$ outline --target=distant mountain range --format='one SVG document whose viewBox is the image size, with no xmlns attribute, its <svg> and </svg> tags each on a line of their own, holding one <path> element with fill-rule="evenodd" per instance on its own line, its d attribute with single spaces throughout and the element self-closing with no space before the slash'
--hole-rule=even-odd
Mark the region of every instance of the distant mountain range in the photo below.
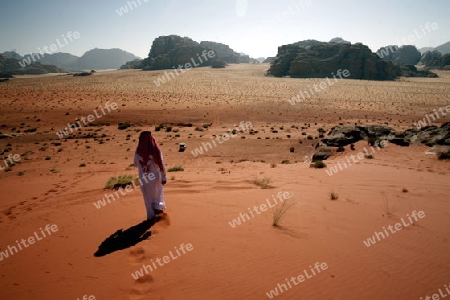
<svg viewBox="0 0 450 300">
<path fill-rule="evenodd" d="M 434 48 L 432 47 L 425 47 L 418 49 L 421 53 L 422 54 L 423 54 L 428 51 L 433 51 L 435 50 L 439 52 L 444 55 L 450 53 L 450 42 L 448 42 L 446 43 Z"/>
<path fill-rule="evenodd" d="M 54 65 L 60 68 L 71 71 L 92 70 L 119 69 L 124 63 L 140 58 L 133 54 L 120 49 L 100 49 L 96 48 L 86 52 L 80 57 L 67 53 L 57 53 L 40 55 L 39 53 L 35 53 L 23 56 L 15 52 L 10 51 L 2 53 L 6 56 L 18 60 L 23 68 L 35 62 L 38 62 L 44 65 Z"/>
</svg>

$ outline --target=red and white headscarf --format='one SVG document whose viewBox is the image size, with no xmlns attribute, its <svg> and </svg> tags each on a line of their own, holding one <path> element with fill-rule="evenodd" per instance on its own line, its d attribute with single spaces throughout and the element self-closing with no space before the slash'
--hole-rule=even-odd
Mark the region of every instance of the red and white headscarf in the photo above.
<svg viewBox="0 0 450 300">
<path fill-rule="evenodd" d="M 139 157 L 139 162 L 144 172 L 148 172 L 148 165 L 147 165 L 150 160 L 150 156 L 152 157 L 156 165 L 158 165 L 161 171 L 163 171 L 164 167 L 162 162 L 161 151 L 154 138 L 149 131 L 143 131 L 139 137 L 139 142 L 136 151 Z"/>
</svg>

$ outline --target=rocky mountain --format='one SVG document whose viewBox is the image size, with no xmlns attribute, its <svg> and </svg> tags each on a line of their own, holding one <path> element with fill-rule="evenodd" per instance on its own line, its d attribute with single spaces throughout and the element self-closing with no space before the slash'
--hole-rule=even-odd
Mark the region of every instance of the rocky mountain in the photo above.
<svg viewBox="0 0 450 300">
<path fill-rule="evenodd" d="M 199 45 L 207 49 L 211 49 L 215 51 L 219 57 L 221 59 L 227 63 L 239 63 L 240 61 L 240 54 L 236 52 L 227 45 L 219 43 L 208 41 L 202 41 Z"/>
<path fill-rule="evenodd" d="M 278 53 L 267 74 L 279 77 L 288 76 L 302 78 L 319 78 L 332 77 L 332 73 L 340 69 L 342 70 L 347 69 L 350 74 L 347 78 L 357 79 L 378 80 L 394 80 L 397 76 L 397 72 L 395 66 L 390 62 L 383 61 L 366 46 L 360 43 L 354 44 L 321 42 L 314 40 L 307 40 L 288 45 L 284 45 L 278 48 Z"/>
<path fill-rule="evenodd" d="M 21 60 L 24 58 L 21 55 L 14 51 L 7 51 L 3 53 L 4 55 L 9 57 L 12 58 L 19 60 Z"/>
<path fill-rule="evenodd" d="M 78 67 L 78 61 L 79 57 L 76 56 L 68 53 L 60 53 L 48 54 L 44 53 L 44 56 L 40 59 L 37 61 L 43 64 L 50 64 L 55 65 L 68 70 L 79 70 L 82 69 Z"/>
<path fill-rule="evenodd" d="M 88 51 L 82 56 L 78 59 L 77 63 L 78 69 L 83 70 L 89 70 L 93 69 L 97 70 L 106 69 L 117 69 L 121 66 L 127 62 L 139 58 L 134 55 L 130 53 L 117 48 L 113 49 L 99 49 L 95 48 L 95 49 Z"/>
<path fill-rule="evenodd" d="M 4 54 L 12 58 L 17 59 L 23 63 L 28 64 L 35 62 L 38 62 L 42 64 L 46 64 L 55 65 L 61 68 L 72 71 L 87 70 L 98 69 L 96 70 L 109 69 L 118 69 L 119 67 L 127 62 L 139 58 L 134 55 L 120 49 L 98 49 L 96 48 L 86 52 L 83 56 L 79 57 L 68 53 L 54 53 L 50 54 L 44 53 L 44 55 L 36 54 L 22 56 L 15 52 L 5 52 Z"/>
<path fill-rule="evenodd" d="M 45 65 L 38 62 L 33 63 L 24 67 L 19 64 L 20 60 L 12 58 L 3 54 L 0 54 L 0 78 L 10 78 L 14 75 L 20 75 L 31 74 L 35 75 L 51 73 L 63 73 L 67 71 L 56 66 L 52 65 Z"/>
<path fill-rule="evenodd" d="M 450 42 L 448 42 L 446 43 L 441 45 L 437 47 L 424 47 L 419 49 L 419 51 L 423 54 L 426 52 L 431 51 L 429 52 L 438 51 L 442 54 L 446 54 L 450 53 Z"/>
<path fill-rule="evenodd" d="M 435 50 L 436 50 L 443 54 L 443 55 L 448 54 L 450 53 L 450 42 L 448 42 L 435 48 Z"/>
<path fill-rule="evenodd" d="M 141 66 L 144 70 L 157 70 L 177 68 L 181 67 L 185 69 L 187 65 L 191 67 L 201 67 L 205 66 L 220 67 L 224 67 L 226 63 L 222 60 L 214 50 L 202 46 L 198 43 L 187 37 L 182 37 L 175 35 L 171 35 L 169 36 L 160 36 L 154 40 L 148 57 L 143 62 Z M 207 54 L 212 54 L 211 56 Z"/>
<path fill-rule="evenodd" d="M 390 61 L 397 65 L 415 65 L 419 62 L 421 58 L 421 54 L 414 45 L 406 45 L 399 47 L 395 45 L 391 45 L 389 46 L 383 47 L 377 50 L 377 55 L 382 59 L 386 61 Z"/>
<path fill-rule="evenodd" d="M 433 51 L 434 49 L 434 47 L 423 47 L 418 49 L 421 54 L 423 54 L 428 51 Z"/>
</svg>

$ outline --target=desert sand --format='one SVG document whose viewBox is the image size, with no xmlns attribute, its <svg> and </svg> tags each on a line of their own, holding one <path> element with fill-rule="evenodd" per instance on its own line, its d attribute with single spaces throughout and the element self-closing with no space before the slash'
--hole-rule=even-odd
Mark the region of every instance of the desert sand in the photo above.
<svg viewBox="0 0 450 300">
<path fill-rule="evenodd" d="M 327 131 L 339 124 L 384 124 L 399 130 L 410 128 L 427 113 L 450 104 L 450 72 L 438 72 L 439 78 L 403 78 L 394 82 L 342 80 L 296 105 L 289 104 L 287 100 L 324 79 L 273 78 L 263 76 L 269 65 L 241 65 L 218 69 L 192 69 L 159 87 L 152 82 L 165 72 L 131 70 L 99 72 L 90 77 L 50 76 L 20 76 L 0 85 L 0 132 L 13 135 L 0 141 L 0 149 L 10 149 L 2 155 L 19 154 L 21 160 L 8 171 L 0 170 L 0 229 L 0 252 L 8 251 L 8 247 L 34 236 L 38 240 L 0 262 L 0 299 L 81 299 L 85 296 L 97 299 L 269 299 L 267 293 L 294 277 L 308 273 L 315 263 L 326 263 L 328 268 L 280 293 L 275 299 L 424 299 L 450 286 L 450 244 L 449 161 L 439 161 L 424 144 L 402 147 L 391 144 L 375 153 L 373 159 L 365 159 L 331 176 L 325 172 L 349 155 L 363 150 L 368 142 L 358 142 L 353 152 L 349 148 L 326 161 L 327 169 L 313 169 L 305 159 L 314 152 L 320 127 Z M 151 130 L 162 148 L 167 167 L 183 166 L 183 172 L 169 172 L 165 195 L 168 208 L 165 215 L 150 228 L 144 227 L 145 209 L 141 191 L 135 189 L 99 209 L 93 204 L 112 191 L 103 189 L 109 177 L 137 173 L 131 165 L 139 133 L 143 130 Z M 277 228 L 272 225 L 272 210 L 260 212 L 234 228 L 229 224 L 232 220 L 275 197 L 280 192 L 289 192 L 293 206 Z M 216 135 L 223 134 L 243 122 L 251 122 L 254 132 L 245 131 L 196 157 L 190 153 Z M 56 132 L 104 107 L 115 102 L 118 108 L 96 119 L 93 126 L 82 126 L 68 138 L 59 139 Z M 190 243 L 191 249 L 136 280 L 131 274 L 174 251 Z M 367 247 L 363 241 L 403 220 L 402 229 Z M 272 187 L 264 189 L 254 183 L 266 178 Z M 425 216 L 413 222 L 407 221 L 414 211 Z M 46 225 L 57 225 L 57 230 L 42 235 Z M 180 142 L 188 143 L 186 152 L 177 152 Z M 448 115 L 432 123 L 437 125 L 450 121 Z M 129 122 L 131 127 L 119 131 L 118 123 Z M 154 129 L 160 124 L 172 127 L 172 131 Z M 177 126 L 178 123 L 191 123 L 193 127 Z M 339 196 L 337 200 L 330 200 L 331 192 Z"/>
</svg>

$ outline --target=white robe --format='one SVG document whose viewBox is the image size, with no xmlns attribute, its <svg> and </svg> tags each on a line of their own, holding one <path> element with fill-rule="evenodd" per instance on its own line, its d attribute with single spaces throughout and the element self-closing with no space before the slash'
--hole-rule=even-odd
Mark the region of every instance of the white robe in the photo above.
<svg viewBox="0 0 450 300">
<path fill-rule="evenodd" d="M 149 174 L 144 173 L 144 172 L 139 161 L 139 155 L 135 152 L 134 164 L 138 167 L 141 190 L 143 195 L 146 207 L 147 213 L 147 219 L 152 219 L 155 215 L 154 209 L 162 210 L 166 210 L 166 205 L 164 199 L 162 180 L 166 181 L 166 172 L 163 157 L 161 153 L 161 159 L 163 167 L 163 171 L 157 166 L 151 155 L 148 164 L 148 170 Z M 154 174 L 154 178 L 152 181 L 153 176 L 148 177 L 152 172 Z"/>
</svg>

